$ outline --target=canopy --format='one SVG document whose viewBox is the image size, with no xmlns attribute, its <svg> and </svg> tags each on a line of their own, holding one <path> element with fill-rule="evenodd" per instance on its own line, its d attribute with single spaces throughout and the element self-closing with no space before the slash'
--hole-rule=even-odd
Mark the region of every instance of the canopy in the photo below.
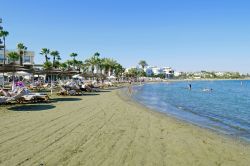
<svg viewBox="0 0 250 166">
<path fill-rule="evenodd" d="M 118 77 L 116 77 L 112 75 L 113 76 L 106 77 L 109 79 L 116 79 Z"/>
<path fill-rule="evenodd" d="M 72 78 L 84 79 L 83 78 L 83 77 L 78 74 L 77 75 L 73 75 Z"/>
<path fill-rule="evenodd" d="M 0 73 L 12 72 L 23 71 L 28 71 L 28 69 L 27 69 L 23 66 L 21 66 L 15 63 L 9 63 L 11 64 L 7 64 L 3 66 L 0 66 Z"/>
</svg>

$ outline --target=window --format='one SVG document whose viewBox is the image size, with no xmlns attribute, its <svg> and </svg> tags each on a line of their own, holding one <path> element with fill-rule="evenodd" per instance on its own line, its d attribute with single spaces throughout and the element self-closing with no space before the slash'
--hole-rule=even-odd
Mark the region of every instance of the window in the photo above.
<svg viewBox="0 0 250 166">
<path fill-rule="evenodd" d="M 3 63 L 4 57 L 4 55 L 2 54 L 0 54 L 0 63 Z"/>
<path fill-rule="evenodd" d="M 31 63 L 31 56 L 24 56 L 24 60 L 23 58 L 24 63 Z"/>
</svg>

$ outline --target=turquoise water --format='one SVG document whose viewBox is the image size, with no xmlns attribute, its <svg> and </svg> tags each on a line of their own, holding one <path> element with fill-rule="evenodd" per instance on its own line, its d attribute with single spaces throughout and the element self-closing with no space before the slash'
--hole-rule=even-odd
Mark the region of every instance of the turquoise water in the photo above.
<svg viewBox="0 0 250 166">
<path fill-rule="evenodd" d="M 235 81 L 204 81 L 182 82 L 151 84 L 135 87 L 134 90 L 133 98 L 146 106 L 167 114 L 186 121 L 227 134 L 245 139 L 250 140 L 250 81 L 243 80 L 245 81 L 233 80 Z M 187 84 L 192 84 L 192 88 L 190 91 Z M 206 88 L 208 89 L 212 88 L 212 91 L 202 91 Z"/>
</svg>

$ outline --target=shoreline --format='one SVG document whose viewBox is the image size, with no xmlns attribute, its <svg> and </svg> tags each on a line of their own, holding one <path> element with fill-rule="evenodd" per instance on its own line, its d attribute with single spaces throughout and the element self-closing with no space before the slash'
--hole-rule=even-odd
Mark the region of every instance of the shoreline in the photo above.
<svg viewBox="0 0 250 166">
<path fill-rule="evenodd" d="M 126 97 L 121 95 L 121 89 L 108 90 L 98 93 L 87 93 L 82 96 L 74 96 L 60 97 L 54 98 L 55 102 L 49 103 L 5 106 L 0 112 L 0 165 L 91 165 L 102 165 L 106 166 L 127 165 L 232 165 L 247 165 L 250 161 L 250 146 L 239 141 L 223 137 L 207 130 L 175 119 L 157 112 L 155 112 Z"/>
<path fill-rule="evenodd" d="M 157 113 L 161 114 L 161 115 L 169 117 L 187 124 L 190 124 L 199 128 L 201 128 L 210 132 L 212 132 L 221 136 L 224 137 L 235 140 L 235 141 L 239 141 L 248 145 L 250 145 L 250 138 L 241 137 L 239 136 L 233 135 L 222 130 L 218 130 L 212 127 L 208 127 L 205 125 L 204 125 L 190 121 L 180 117 L 173 115 L 170 114 L 172 113 L 164 112 L 160 112 L 162 111 L 155 109 L 157 108 L 150 108 L 146 105 L 135 99 L 127 93 L 124 92 L 124 95 L 129 98 L 134 102 L 151 111 Z M 133 85 L 133 87 L 142 86 L 148 84 L 158 84 L 171 83 L 171 81 L 169 82 L 146 82 L 142 85 Z M 181 81 L 173 80 L 172 83 L 180 82 L 184 82 L 186 80 Z M 229 80 L 214 80 L 217 81 L 231 81 Z M 197 81 L 209 81 L 207 80 L 194 80 Z M 247 81 L 249 81 L 248 79 Z"/>
<path fill-rule="evenodd" d="M 178 123 L 184 123 L 185 125 L 189 125 L 192 127 L 198 128 L 205 131 L 210 132 L 220 137 L 224 138 L 244 144 L 250 147 L 250 138 L 249 140 L 247 139 L 235 136 L 225 133 L 218 131 L 218 130 L 194 123 L 191 122 L 184 119 L 179 118 L 164 112 L 159 112 L 161 111 L 151 108 L 150 108 L 136 100 L 126 92 L 125 91 L 127 90 L 123 90 L 127 87 L 124 87 L 119 90 L 118 94 L 121 99 L 128 100 L 129 100 L 137 105 L 143 109 L 148 111 L 152 113 L 153 114 L 157 114 L 161 116 L 164 116 L 173 120 L 177 122 Z M 141 86 L 139 85 L 133 85 L 136 86 Z"/>
</svg>

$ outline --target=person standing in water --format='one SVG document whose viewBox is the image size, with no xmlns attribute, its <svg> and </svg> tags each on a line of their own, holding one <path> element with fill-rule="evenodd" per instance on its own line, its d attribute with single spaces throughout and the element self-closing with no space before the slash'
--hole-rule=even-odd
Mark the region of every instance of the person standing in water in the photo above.
<svg viewBox="0 0 250 166">
<path fill-rule="evenodd" d="M 128 91 L 131 96 L 132 92 L 132 81 L 130 79 L 128 87 Z"/>
<path fill-rule="evenodd" d="M 189 90 L 191 90 L 192 89 L 192 85 L 190 83 L 189 85 Z"/>
</svg>

